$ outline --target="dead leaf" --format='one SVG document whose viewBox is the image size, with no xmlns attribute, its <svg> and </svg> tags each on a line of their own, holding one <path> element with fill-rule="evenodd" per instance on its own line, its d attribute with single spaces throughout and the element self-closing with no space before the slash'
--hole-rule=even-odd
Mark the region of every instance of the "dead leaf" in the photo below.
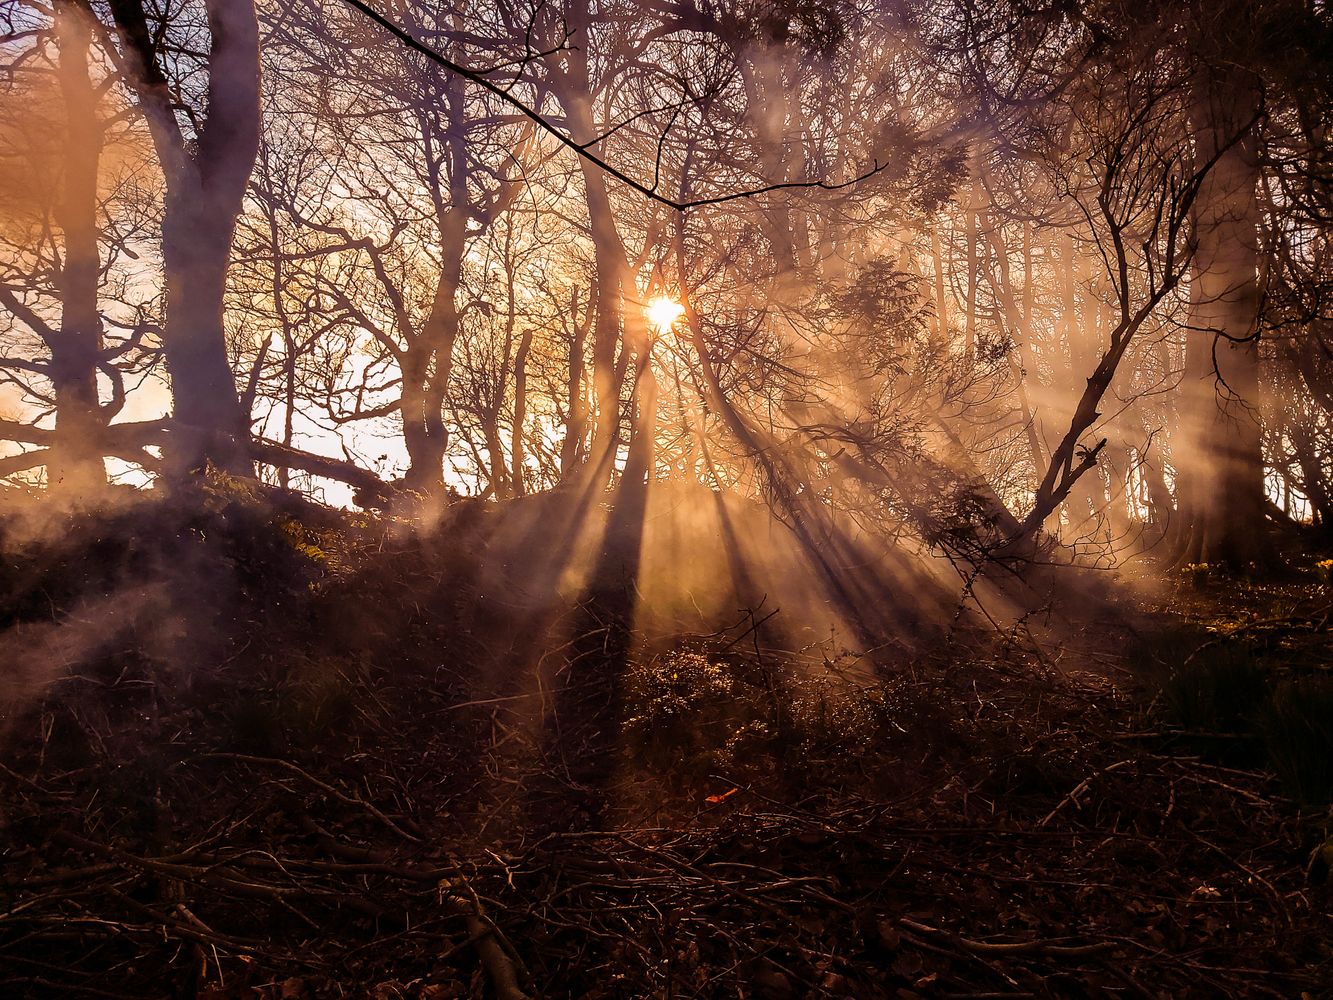
<svg viewBox="0 0 1333 1000">
<path fill-rule="evenodd" d="M 896 952 L 901 944 L 901 936 L 894 922 L 887 918 L 880 918 L 875 925 L 880 942 L 887 951 Z"/>
</svg>

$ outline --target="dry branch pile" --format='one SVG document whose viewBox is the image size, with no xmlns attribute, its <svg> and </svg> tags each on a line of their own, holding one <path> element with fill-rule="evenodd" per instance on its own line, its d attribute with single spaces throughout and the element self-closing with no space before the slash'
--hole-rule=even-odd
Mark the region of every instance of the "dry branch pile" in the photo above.
<svg viewBox="0 0 1333 1000">
<path fill-rule="evenodd" d="M 827 787 L 781 801 L 750 785 L 674 825 L 531 836 L 512 827 L 483 843 L 458 835 L 457 817 L 432 816 L 409 792 L 430 775 L 405 773 L 408 746 L 392 744 L 323 766 L 246 754 L 188 751 L 61 772 L 46 765 L 37 779 L 6 767 L 8 852 L 0 928 L 0 965 L 7 980 L 35 995 L 200 996 L 862 996 L 1298 996 L 1327 975 L 1327 919 L 1306 887 L 1292 811 L 1260 776 L 1151 752 L 1129 739 L 1117 761 L 1094 769 L 1060 796 L 1022 791 L 1014 757 L 947 780 L 936 762 L 924 768 L 932 782 L 893 799 L 858 800 L 850 790 Z M 160 769 L 150 797 L 132 774 L 144 766 Z M 1054 753 L 1063 736 L 1057 731 L 1036 754 Z"/>
<path fill-rule="evenodd" d="M 281 573 L 284 616 L 249 610 L 221 673 L 179 685 L 135 651 L 104 650 L 12 719 L 2 763 L 0 974 L 8 995 L 151 997 L 645 997 L 1320 996 L 1330 974 L 1328 895 L 1306 884 L 1309 822 L 1267 774 L 1182 753 L 1178 735 L 1148 730 L 1114 666 L 1092 672 L 1050 669 L 1017 653 L 923 664 L 835 690 L 831 663 L 733 640 L 746 630 L 675 644 L 670 677 L 699 668 L 664 717 L 648 704 L 655 653 L 633 660 L 616 733 L 552 730 L 536 710 L 571 673 L 558 664 L 604 647 L 575 641 L 544 661 L 548 686 L 530 695 L 513 678 L 476 677 L 489 609 L 468 606 L 467 589 L 417 547 L 410 571 L 378 576 L 365 565 L 317 587 Z M 338 657 L 320 648 L 308 626 L 353 616 L 362 644 L 337 631 Z M 588 789 L 570 766 L 594 752 L 610 754 L 605 787 Z M 355 612 L 371 592 L 389 640 Z M 581 808 L 592 796 L 605 804 L 592 818 Z"/>
</svg>

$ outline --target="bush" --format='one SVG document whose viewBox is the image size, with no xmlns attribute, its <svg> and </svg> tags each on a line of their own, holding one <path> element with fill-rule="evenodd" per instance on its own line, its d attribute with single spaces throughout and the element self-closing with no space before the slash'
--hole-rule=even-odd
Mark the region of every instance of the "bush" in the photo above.
<svg viewBox="0 0 1333 1000">
<path fill-rule="evenodd" d="M 1333 586 L 1333 559 L 1325 559 L 1316 563 L 1314 567 L 1317 579 L 1322 586 Z"/>
<path fill-rule="evenodd" d="M 700 773 L 763 761 L 796 764 L 835 757 L 847 759 L 864 754 L 889 731 L 906 734 L 909 730 L 894 720 L 901 714 L 909 727 L 923 716 L 914 706 L 905 712 L 891 693 L 877 687 L 866 691 L 828 677 L 808 676 L 790 665 L 761 664 L 744 660 L 711 660 L 700 652 L 675 650 L 631 668 L 626 689 L 624 733 L 641 762 L 679 774 Z"/>
<path fill-rule="evenodd" d="M 750 700 L 725 664 L 714 663 L 698 652 L 674 651 L 633 667 L 628 678 L 624 729 L 629 741 L 646 762 L 678 771 L 704 770 L 726 763 L 726 749 L 761 723 Z"/>
<path fill-rule="evenodd" d="M 1207 563 L 1190 563 L 1181 568 L 1182 575 L 1194 589 L 1204 589 L 1214 574 L 1214 567 Z"/>
</svg>

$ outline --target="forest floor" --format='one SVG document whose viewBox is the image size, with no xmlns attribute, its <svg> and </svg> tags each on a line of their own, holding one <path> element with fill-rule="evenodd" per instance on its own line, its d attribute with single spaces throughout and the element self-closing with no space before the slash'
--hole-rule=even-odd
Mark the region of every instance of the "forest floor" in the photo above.
<svg viewBox="0 0 1333 1000">
<path fill-rule="evenodd" d="M 1307 863 L 1333 829 L 1333 649 L 1328 640 L 1333 591 L 1304 556 L 1281 579 L 1239 580 L 1200 568 L 1147 589 L 1126 584 L 1118 624 L 1088 621 L 1040 644 L 1002 637 L 861 671 L 852 657 L 772 648 L 752 612 L 708 635 L 627 638 L 615 679 L 586 671 L 611 649 L 614 627 L 583 606 L 536 626 L 484 591 L 475 572 L 487 514 L 460 515 L 436 532 L 410 532 L 374 519 L 212 488 L 187 501 L 134 497 L 96 514 L 49 514 L 19 506 L 0 516 L 0 993 L 6 996 L 275 998 L 646 997 L 1333 997 L 1333 921 L 1326 867 Z"/>
</svg>

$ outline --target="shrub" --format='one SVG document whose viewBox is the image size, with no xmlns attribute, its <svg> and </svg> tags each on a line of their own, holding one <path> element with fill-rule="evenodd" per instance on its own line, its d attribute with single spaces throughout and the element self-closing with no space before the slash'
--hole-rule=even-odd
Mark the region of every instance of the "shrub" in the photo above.
<svg viewBox="0 0 1333 1000">
<path fill-rule="evenodd" d="M 673 651 L 634 667 L 628 676 L 624 729 L 630 743 L 647 762 L 661 766 L 669 764 L 677 771 L 704 769 L 723 762 L 724 751 L 759 724 L 752 705 L 725 665 L 712 662 L 699 652 Z"/>
<path fill-rule="evenodd" d="M 1213 574 L 1213 566 L 1207 563 L 1190 563 L 1181 568 L 1181 572 L 1194 589 L 1203 589 Z"/>
<path fill-rule="evenodd" d="M 829 677 L 810 676 L 788 664 L 760 664 L 749 661 L 711 660 L 700 652 L 676 650 L 632 668 L 626 687 L 624 731 L 629 745 L 644 763 L 682 775 L 766 762 L 763 766 L 794 765 L 836 757 L 848 759 L 862 755 L 888 734 L 907 734 L 926 715 L 914 705 L 905 708 L 893 692 L 876 686 L 865 690 Z"/>
</svg>

